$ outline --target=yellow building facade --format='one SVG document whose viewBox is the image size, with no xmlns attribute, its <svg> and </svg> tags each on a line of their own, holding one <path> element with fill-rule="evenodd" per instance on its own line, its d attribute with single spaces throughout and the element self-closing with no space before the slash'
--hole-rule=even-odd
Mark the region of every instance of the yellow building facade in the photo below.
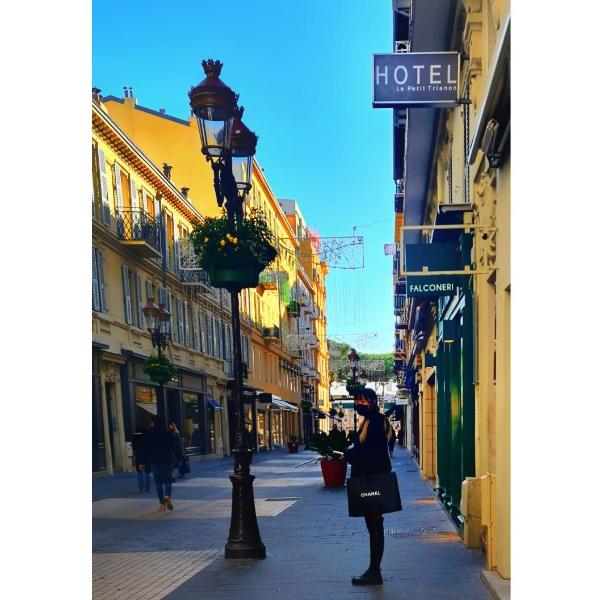
<svg viewBox="0 0 600 600">
<path fill-rule="evenodd" d="M 439 120 L 431 148 L 431 167 L 426 188 L 422 225 L 456 227 L 452 230 L 432 229 L 419 233 L 421 243 L 457 242 L 457 250 L 473 273 L 463 283 L 463 291 L 450 298 L 407 298 L 407 329 L 398 333 L 406 353 L 408 386 L 412 398 L 407 414 L 407 444 L 415 456 L 424 477 L 430 480 L 455 520 L 462 526 L 464 544 L 485 550 L 488 569 L 510 579 L 510 302 L 510 2 L 495 0 L 463 0 L 457 4 L 450 46 L 429 49 L 461 52 L 460 106 L 439 111 Z M 399 245 L 405 220 L 404 188 L 401 184 L 396 219 L 396 241 Z M 412 169 L 406 168 L 407 199 L 410 191 Z M 409 111 L 407 137 L 410 145 L 411 115 Z M 412 14 L 420 0 L 413 0 Z M 406 164 L 413 164 L 409 153 Z"/>
<path fill-rule="evenodd" d="M 97 260 L 102 261 L 107 311 L 94 302 L 95 392 L 95 453 L 109 456 L 94 462 L 94 470 L 128 469 L 131 464 L 129 443 L 133 429 L 146 414 L 140 394 L 156 400 L 155 392 L 141 389 L 141 363 L 152 351 L 149 337 L 138 314 L 150 292 L 172 312 L 172 340 L 166 352 L 181 372 L 180 390 L 167 385 L 167 406 L 182 424 L 184 414 L 191 414 L 196 393 L 202 406 L 195 425 L 187 422 L 187 446 L 200 456 L 230 452 L 232 442 L 229 421 L 233 418 L 230 391 L 232 375 L 230 305 L 228 292 L 210 287 L 202 271 L 194 268 L 187 238 L 195 220 L 218 213 L 212 182 L 212 171 L 202 157 L 196 121 L 180 119 L 138 106 L 134 98 L 101 97 L 96 93 L 93 110 L 94 197 L 99 209 L 94 214 L 95 274 L 98 270 Z M 258 208 L 264 213 L 276 238 L 280 256 L 262 275 L 258 288 L 243 290 L 240 301 L 245 379 L 244 400 L 246 423 L 259 451 L 286 444 L 290 436 L 307 432 L 300 405 L 307 382 L 301 358 L 309 340 L 288 336 L 298 330 L 302 316 L 289 308 L 301 296 L 298 263 L 299 242 L 292 227 L 258 166 L 254 174 L 245 209 Z M 129 259 L 131 310 L 119 296 L 123 294 L 122 257 L 113 254 L 104 243 L 108 240 Z M 153 249 L 148 241 L 118 239 L 128 232 L 131 238 L 151 231 L 147 225 L 154 217 L 164 236 Z M 131 151 L 132 147 L 154 177 L 147 182 L 128 161 Z M 125 396 L 117 374 L 129 359 L 135 372 Z M 321 303 L 324 326 L 324 276 L 316 301 L 311 290 L 306 296 L 312 304 Z M 119 367 L 111 367 L 114 381 L 106 388 L 108 352 Z M 121 304 L 128 315 L 119 315 Z M 111 139 L 120 139 L 118 149 Z"/>
</svg>

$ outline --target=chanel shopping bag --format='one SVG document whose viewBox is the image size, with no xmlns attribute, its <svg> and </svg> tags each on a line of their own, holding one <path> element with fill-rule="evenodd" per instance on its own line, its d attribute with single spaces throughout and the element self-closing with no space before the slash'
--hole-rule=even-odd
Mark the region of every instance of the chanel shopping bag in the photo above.
<svg viewBox="0 0 600 600">
<path fill-rule="evenodd" d="M 358 517 L 370 514 L 388 513 L 402 510 L 401 502 L 396 473 L 392 472 L 346 479 L 349 517 Z"/>
</svg>

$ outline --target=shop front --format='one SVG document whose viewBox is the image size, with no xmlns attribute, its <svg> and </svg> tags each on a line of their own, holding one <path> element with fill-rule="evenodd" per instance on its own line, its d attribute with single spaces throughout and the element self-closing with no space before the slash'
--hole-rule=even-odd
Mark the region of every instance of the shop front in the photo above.
<svg viewBox="0 0 600 600">
<path fill-rule="evenodd" d="M 221 409 L 220 405 L 212 399 L 206 385 L 206 377 L 201 372 L 179 367 L 177 376 L 162 387 L 152 381 L 143 371 L 144 357 L 127 353 L 128 360 L 122 371 L 123 408 L 126 440 L 131 441 L 135 428 L 142 427 L 148 430 L 152 416 L 163 415 L 167 423 L 174 422 L 181 436 L 187 455 L 204 455 L 218 453 L 218 413 Z"/>
</svg>

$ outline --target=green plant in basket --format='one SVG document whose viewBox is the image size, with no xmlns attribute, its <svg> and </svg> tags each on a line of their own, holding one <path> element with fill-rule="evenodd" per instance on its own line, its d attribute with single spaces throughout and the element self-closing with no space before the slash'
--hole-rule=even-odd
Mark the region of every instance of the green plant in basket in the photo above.
<svg viewBox="0 0 600 600">
<path fill-rule="evenodd" d="M 365 389 L 366 386 L 358 381 L 350 379 L 346 379 L 346 389 L 349 394 L 355 397 L 361 390 Z"/>
<path fill-rule="evenodd" d="M 177 369 L 174 364 L 169 361 L 164 355 L 159 356 L 151 356 L 144 362 L 143 371 L 154 381 L 160 383 L 164 383 L 174 378 L 177 374 Z"/>
<path fill-rule="evenodd" d="M 229 284 L 239 283 L 244 287 L 255 287 L 258 283 L 258 275 L 276 258 L 275 239 L 263 214 L 255 209 L 241 219 L 230 220 L 224 212 L 220 217 L 207 218 L 201 223 L 196 223 L 190 237 L 201 266 L 210 274 L 211 283 L 217 287 L 225 287 Z"/>
</svg>

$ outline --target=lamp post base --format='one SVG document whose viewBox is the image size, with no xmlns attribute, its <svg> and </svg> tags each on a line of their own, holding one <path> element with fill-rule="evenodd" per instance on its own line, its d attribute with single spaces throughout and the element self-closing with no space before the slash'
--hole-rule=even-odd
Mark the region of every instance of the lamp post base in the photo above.
<svg viewBox="0 0 600 600">
<path fill-rule="evenodd" d="M 253 489 L 253 483 L 255 476 L 250 474 L 250 464 L 252 457 L 252 451 L 244 448 L 232 450 L 235 459 L 234 473 L 229 477 L 232 483 L 232 508 L 229 537 L 225 547 L 225 559 L 266 559 L 266 549 L 260 538 L 254 502 Z"/>
</svg>

